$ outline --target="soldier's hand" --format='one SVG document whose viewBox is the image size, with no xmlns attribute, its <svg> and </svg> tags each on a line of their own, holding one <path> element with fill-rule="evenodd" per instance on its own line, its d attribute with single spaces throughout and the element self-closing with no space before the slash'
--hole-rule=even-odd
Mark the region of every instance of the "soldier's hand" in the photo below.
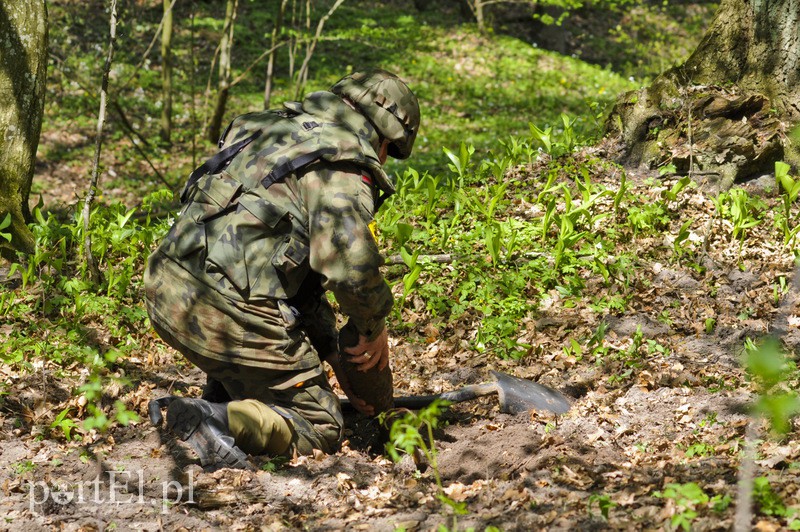
<svg viewBox="0 0 800 532">
<path fill-rule="evenodd" d="M 359 335 L 359 343 L 355 346 L 346 348 L 344 352 L 350 355 L 349 360 L 351 363 L 356 364 L 358 370 L 364 372 L 376 366 L 378 370 L 382 370 L 388 366 L 389 361 L 388 333 L 385 327 L 382 332 L 373 341 L 368 341 L 366 337 Z"/>
</svg>

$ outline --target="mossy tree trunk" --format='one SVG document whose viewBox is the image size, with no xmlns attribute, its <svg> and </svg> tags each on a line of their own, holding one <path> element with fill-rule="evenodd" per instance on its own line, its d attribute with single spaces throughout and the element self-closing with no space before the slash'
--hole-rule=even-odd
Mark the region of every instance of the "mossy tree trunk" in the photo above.
<svg viewBox="0 0 800 532">
<path fill-rule="evenodd" d="M 681 76 L 695 84 L 723 84 L 731 82 L 745 90 L 760 93 L 768 97 L 778 111 L 795 120 L 800 119 L 800 0 L 723 0 L 712 25 L 690 58 L 678 69 Z"/>
<path fill-rule="evenodd" d="M 9 229 L 12 236 L 11 247 L 24 252 L 32 252 L 34 245 L 34 239 L 26 224 L 31 218 L 28 203 L 43 113 L 47 60 L 47 14 L 44 0 L 4 0 L 0 5 L 0 97 L 0 222 L 11 212 L 12 224 Z"/>
<path fill-rule="evenodd" d="M 679 173 L 691 173 L 710 183 L 714 189 L 726 189 L 735 182 L 757 174 L 771 171 L 776 160 L 784 159 L 796 165 L 800 163 L 800 150 L 786 133 L 800 122 L 800 0 L 722 0 L 711 26 L 694 52 L 686 62 L 663 73 L 648 88 L 622 95 L 605 125 L 609 138 L 620 140 L 618 158 L 630 164 L 653 167 L 674 162 Z"/>
</svg>

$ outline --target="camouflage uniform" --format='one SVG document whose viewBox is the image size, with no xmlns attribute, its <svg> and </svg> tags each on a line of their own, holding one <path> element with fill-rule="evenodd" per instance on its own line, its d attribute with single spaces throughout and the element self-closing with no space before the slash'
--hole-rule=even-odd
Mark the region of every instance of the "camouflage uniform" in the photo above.
<svg viewBox="0 0 800 532">
<path fill-rule="evenodd" d="M 310 452 L 312 448 L 332 451 L 342 435 L 342 410 L 322 371 L 320 360 L 338 351 L 335 317 L 323 291 L 332 290 L 342 311 L 361 335 L 371 339 L 381 333 L 394 299 L 378 268 L 384 263 L 369 228 L 379 195 L 394 191 L 376 152 L 380 139 L 372 123 L 331 92 L 320 92 L 309 95 L 303 102 L 287 104 L 285 110 L 246 114 L 234 120 L 222 140 L 222 148 L 244 146 L 221 171 L 202 176 L 185 191 L 186 206 L 163 242 L 148 260 L 145 276 L 147 308 L 157 333 L 210 376 L 220 381 L 235 403 L 248 398 L 231 429 L 238 445 L 248 452 Z M 263 407 L 281 415 L 291 434 L 287 449 L 256 448 L 266 443 L 251 437 L 265 420 Z M 283 174 L 266 188 L 263 180 L 278 171 Z M 286 426 L 274 430 L 286 434 Z"/>
</svg>

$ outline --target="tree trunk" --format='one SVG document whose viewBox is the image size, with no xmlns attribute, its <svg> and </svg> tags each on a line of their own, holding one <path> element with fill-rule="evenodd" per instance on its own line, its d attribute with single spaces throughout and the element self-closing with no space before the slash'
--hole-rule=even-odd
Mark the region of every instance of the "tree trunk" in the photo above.
<svg viewBox="0 0 800 532">
<path fill-rule="evenodd" d="M 236 14 L 237 0 L 227 0 L 226 5 L 226 12 L 220 46 L 219 81 L 217 96 L 214 111 L 207 129 L 207 137 L 210 142 L 215 143 L 219 140 L 224 115 L 228 98 L 231 72 L 231 56 L 234 28 L 234 23 Z"/>
<path fill-rule="evenodd" d="M 664 72 L 648 88 L 623 95 L 618 101 L 606 124 L 606 130 L 612 140 L 619 140 L 619 159 L 629 164 L 653 167 L 673 163 L 679 172 L 704 177 L 697 180 L 714 190 L 727 189 L 737 181 L 772 171 L 776 160 L 784 159 L 795 165 L 800 164 L 800 148 L 786 136 L 787 129 L 800 120 L 800 0 L 723 0 L 709 29 L 695 51 L 684 64 Z"/>
<path fill-rule="evenodd" d="M 83 215 L 84 249 L 87 270 L 95 283 L 101 282 L 101 274 L 92 252 L 92 243 L 90 227 L 91 206 L 98 189 L 100 160 L 107 103 L 108 99 L 109 76 L 115 49 L 117 21 L 117 0 L 110 1 L 109 43 L 101 80 L 100 104 L 96 129 L 95 150 L 88 192 L 84 200 Z"/>
<path fill-rule="evenodd" d="M 273 89 L 274 65 L 278 37 L 283 34 L 283 23 L 288 0 L 281 0 L 277 18 L 272 30 L 270 46 L 271 50 L 269 54 L 266 75 L 264 98 L 264 109 L 269 109 Z"/>
<path fill-rule="evenodd" d="M 304 92 L 308 76 L 309 64 L 322 33 L 325 23 L 342 4 L 345 0 L 337 0 L 329 10 L 319 21 L 314 36 L 311 41 L 307 46 L 306 51 L 306 55 L 299 71 L 298 76 L 298 82 L 296 87 L 295 98 L 299 101 Z"/>
<path fill-rule="evenodd" d="M 163 141 L 168 144 L 171 142 L 172 110 L 172 55 L 171 51 L 172 41 L 173 19 L 172 0 L 163 0 L 163 6 L 164 10 L 161 42 L 162 62 L 162 100 L 161 129 L 160 134 Z"/>
<path fill-rule="evenodd" d="M 484 32 L 486 28 L 485 29 L 484 8 L 484 0 L 464 0 L 468 6 L 470 11 L 476 22 L 479 31 Z"/>
<path fill-rule="evenodd" d="M 733 82 L 744 90 L 762 93 L 772 102 L 778 112 L 796 120 L 800 119 L 800 0 L 728 0 L 722 2 L 712 25 L 692 55 L 679 69 L 682 76 L 695 84 L 715 84 Z"/>
<path fill-rule="evenodd" d="M 0 221 L 10 212 L 13 222 L 8 230 L 12 236 L 10 244 L 14 249 L 30 253 L 34 247 L 34 238 L 26 224 L 31 218 L 28 203 L 43 113 L 48 52 L 47 43 L 47 13 L 44 0 L 4 0 L 0 5 L 0 71 Z"/>
</svg>

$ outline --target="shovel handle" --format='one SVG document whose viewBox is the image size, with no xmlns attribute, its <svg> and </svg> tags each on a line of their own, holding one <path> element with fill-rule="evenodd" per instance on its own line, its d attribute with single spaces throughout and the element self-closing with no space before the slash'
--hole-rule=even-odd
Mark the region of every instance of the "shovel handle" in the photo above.
<svg viewBox="0 0 800 532">
<path fill-rule="evenodd" d="M 446 400 L 455 403 L 471 400 L 483 396 L 488 395 L 497 391 L 496 383 L 488 383 L 469 385 L 456 390 L 447 392 L 440 394 L 415 396 L 395 397 L 394 402 L 395 407 L 406 408 L 414 410 L 420 409 L 428 406 L 438 399 Z M 340 398 L 341 402 L 343 406 L 352 408 L 348 399 L 344 398 Z"/>
</svg>

